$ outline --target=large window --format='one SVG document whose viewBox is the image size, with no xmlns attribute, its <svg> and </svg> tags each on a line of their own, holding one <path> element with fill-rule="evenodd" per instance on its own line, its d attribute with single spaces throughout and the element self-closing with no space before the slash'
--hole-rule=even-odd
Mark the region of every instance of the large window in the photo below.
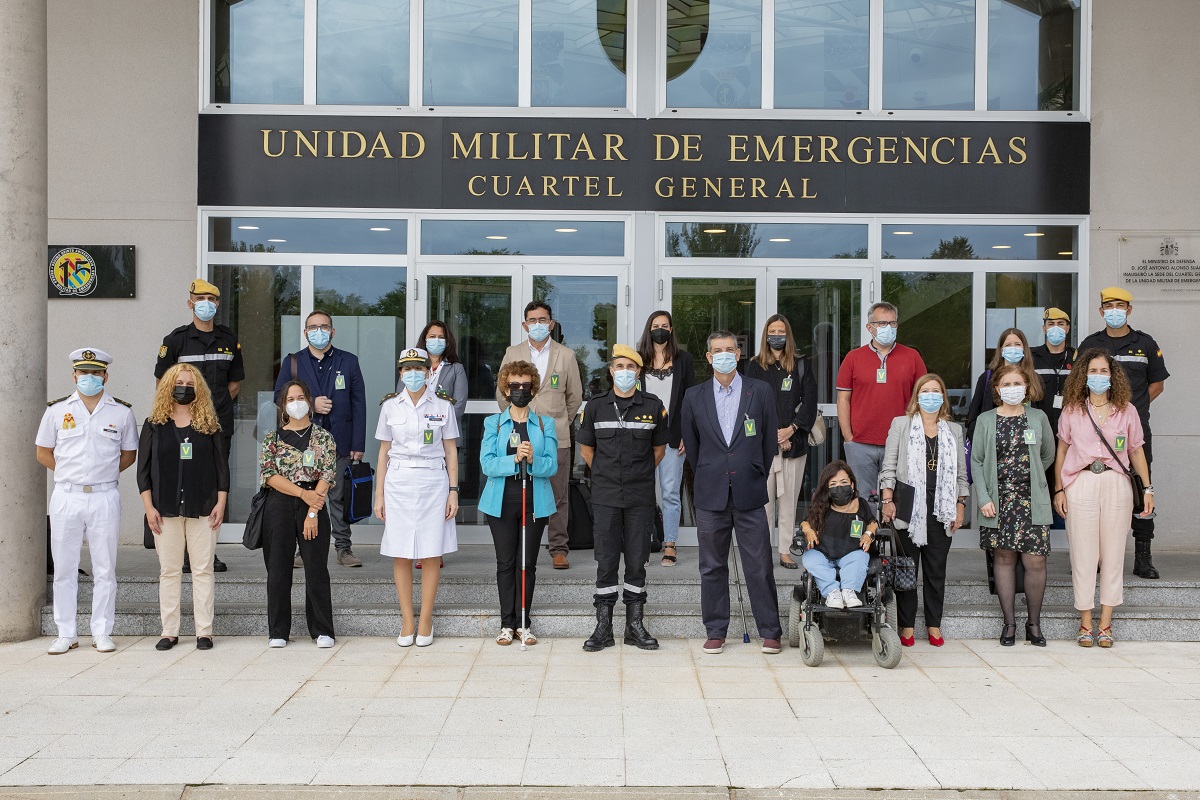
<svg viewBox="0 0 1200 800">
<path fill-rule="evenodd" d="M 774 78 L 775 93 L 774 107 L 794 109 L 866 109 L 868 105 L 870 51 L 869 30 L 869 0 L 776 0 Z"/>
<path fill-rule="evenodd" d="M 940 0 L 936 4 L 917 0 L 884 0 L 884 107 L 900 109 L 970 109 L 974 107 L 975 33 L 976 0 Z"/>
<path fill-rule="evenodd" d="M 422 103 L 434 106 L 516 106 L 518 102 L 518 0 L 425 0 L 425 11 Z"/>
<path fill-rule="evenodd" d="M 988 71 L 988 109 L 1015 111 L 1079 110 L 1081 85 L 1079 78 L 1082 14 L 1079 0 L 989 0 Z"/>
<path fill-rule="evenodd" d="M 762 100 L 762 0 L 681 0 L 668 4 L 667 39 L 667 106 L 674 107 L 759 108 Z"/>
<path fill-rule="evenodd" d="M 598 0 L 594 3 L 579 3 L 572 0 L 533 0 L 531 102 L 533 106 L 625 107 L 626 103 L 626 0 Z M 587 13 L 594 7 L 594 15 Z"/>
<path fill-rule="evenodd" d="M 317 0 L 317 70 L 316 103 L 321 104 L 341 104 L 403 106 L 409 102 L 409 0 Z"/>
<path fill-rule="evenodd" d="M 304 0 L 212 0 L 212 102 L 221 103 L 256 104 L 303 104 Z"/>
</svg>

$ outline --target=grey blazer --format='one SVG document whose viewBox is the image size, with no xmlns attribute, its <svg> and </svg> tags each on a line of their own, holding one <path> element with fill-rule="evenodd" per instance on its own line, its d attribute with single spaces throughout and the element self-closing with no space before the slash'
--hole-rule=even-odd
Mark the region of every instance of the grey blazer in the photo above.
<svg viewBox="0 0 1200 800">
<path fill-rule="evenodd" d="M 879 478 L 881 489 L 885 488 L 894 489 L 898 480 L 912 485 L 913 481 L 908 477 L 908 431 L 910 423 L 910 416 L 898 416 L 892 420 L 887 438 L 884 457 Z M 950 428 L 955 440 L 955 448 L 957 457 L 956 480 L 956 497 L 965 497 L 969 493 L 967 477 L 964 436 L 961 424 L 949 422 Z M 897 529 L 906 529 L 908 524 L 898 519 L 893 522 Z"/>
</svg>

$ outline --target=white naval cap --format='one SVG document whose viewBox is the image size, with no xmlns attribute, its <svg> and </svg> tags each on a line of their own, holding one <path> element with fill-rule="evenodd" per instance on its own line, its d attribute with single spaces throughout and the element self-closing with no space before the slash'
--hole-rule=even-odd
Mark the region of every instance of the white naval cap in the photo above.
<svg viewBox="0 0 1200 800">
<path fill-rule="evenodd" d="M 113 361 L 113 357 L 104 351 L 97 348 L 83 348 L 73 351 L 69 356 L 75 370 L 106 370 Z"/>
<path fill-rule="evenodd" d="M 430 361 L 427 351 L 421 348 L 411 347 L 403 351 L 398 359 L 397 364 L 398 368 L 410 363 L 418 363 L 424 366 L 429 366 Z"/>
</svg>

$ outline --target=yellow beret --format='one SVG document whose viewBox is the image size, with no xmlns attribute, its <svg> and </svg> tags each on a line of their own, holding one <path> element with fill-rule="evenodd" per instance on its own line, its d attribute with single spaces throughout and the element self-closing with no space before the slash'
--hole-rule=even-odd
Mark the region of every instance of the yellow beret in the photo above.
<svg viewBox="0 0 1200 800">
<path fill-rule="evenodd" d="M 1128 291 L 1116 286 L 1102 289 L 1100 295 L 1100 300 L 1101 304 L 1112 301 L 1123 301 L 1129 303 L 1133 302 L 1133 295 Z"/>
<path fill-rule="evenodd" d="M 1070 323 L 1070 316 L 1064 311 L 1056 307 L 1050 307 L 1045 310 L 1043 317 L 1044 321 L 1055 320 L 1065 320 Z"/>
<path fill-rule="evenodd" d="M 637 351 L 628 345 L 622 344 L 615 344 L 612 350 L 612 359 L 623 357 L 631 359 L 637 364 L 639 368 L 643 366 L 643 360 Z"/>
<path fill-rule="evenodd" d="M 203 279 L 194 279 L 189 286 L 189 293 L 195 295 L 202 295 L 207 294 L 220 297 L 220 291 L 218 287 Z"/>
</svg>

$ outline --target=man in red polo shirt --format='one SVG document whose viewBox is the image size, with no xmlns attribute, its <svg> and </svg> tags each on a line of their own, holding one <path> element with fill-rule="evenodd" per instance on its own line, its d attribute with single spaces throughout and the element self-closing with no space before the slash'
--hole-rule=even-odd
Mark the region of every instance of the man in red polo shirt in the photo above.
<svg viewBox="0 0 1200 800">
<path fill-rule="evenodd" d="M 846 460 L 854 472 L 860 492 L 864 497 L 878 489 L 878 477 L 883 458 L 889 426 L 893 418 L 903 415 L 917 380 L 928 371 L 917 350 L 896 343 L 898 327 L 898 309 L 890 303 L 880 302 L 870 306 L 866 328 L 873 338 L 868 344 L 851 351 L 842 362 L 836 379 L 838 420 L 843 438 Z"/>
</svg>

